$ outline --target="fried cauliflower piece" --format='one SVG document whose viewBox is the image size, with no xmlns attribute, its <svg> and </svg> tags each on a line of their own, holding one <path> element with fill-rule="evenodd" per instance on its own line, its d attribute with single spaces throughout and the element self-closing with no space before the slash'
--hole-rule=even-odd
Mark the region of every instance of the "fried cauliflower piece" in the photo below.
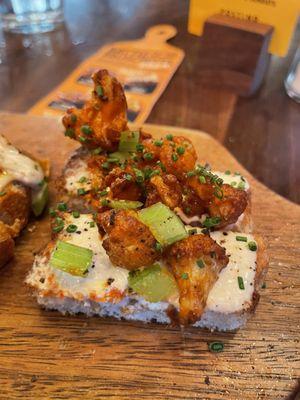
<svg viewBox="0 0 300 400">
<path fill-rule="evenodd" d="M 72 108 L 68 110 L 63 119 L 63 124 L 66 129 L 66 135 L 78 140 L 81 144 L 90 148 L 94 148 L 100 146 L 103 150 L 113 151 L 117 148 L 121 132 L 127 129 L 127 104 L 123 89 L 121 85 L 116 78 L 110 76 L 107 70 L 103 69 L 98 71 L 93 75 L 94 87 L 92 94 L 92 99 L 86 102 L 82 110 Z"/>
<path fill-rule="evenodd" d="M 131 200 L 139 200 L 142 195 L 142 190 L 141 186 L 137 183 L 136 179 L 136 175 L 134 171 L 129 164 L 125 169 L 121 169 L 120 167 L 116 167 L 112 170 L 110 172 L 105 179 L 105 185 L 110 187 L 112 198 L 116 199 Z"/>
<path fill-rule="evenodd" d="M 179 182 L 175 176 L 170 174 L 165 174 L 161 175 L 154 175 L 150 180 L 150 182 L 147 188 L 148 193 L 147 194 L 146 207 L 147 207 L 158 202 L 161 202 L 167 206 L 172 209 L 181 205 L 182 198 L 182 194 L 181 187 Z"/>
<path fill-rule="evenodd" d="M 13 229 L 13 237 L 17 237 L 20 232 L 27 224 L 31 208 L 31 200 L 30 191 L 31 190 L 20 184 L 14 183 L 9 183 L 5 188 L 5 194 L 0 197 L 0 219 L 4 224 Z"/>
<path fill-rule="evenodd" d="M 0 221 L 0 268 L 6 264 L 13 256 L 14 254 L 14 240 L 12 239 L 10 230 L 4 223 Z"/>
<path fill-rule="evenodd" d="M 185 177 L 185 173 L 189 171 L 194 169 L 197 158 L 197 155 L 193 145 L 190 140 L 184 137 L 180 136 L 175 136 L 170 140 L 163 140 L 163 143 L 160 149 L 159 158 L 166 170 L 166 172 L 175 175 L 178 179 L 182 179 Z"/>
<path fill-rule="evenodd" d="M 199 235 L 190 236 L 178 242 L 171 246 L 166 255 L 166 261 L 176 280 L 179 288 L 180 296 L 179 300 L 180 308 L 178 317 L 180 325 L 187 325 L 192 324 L 199 320 L 204 310 L 209 292 L 216 281 L 220 272 L 227 264 L 229 260 L 225 253 L 225 249 L 218 245 L 213 239 L 206 235 Z"/>
<path fill-rule="evenodd" d="M 223 194 L 221 198 L 213 196 L 208 206 L 208 211 L 210 216 L 213 217 L 219 216 L 221 218 L 221 222 L 218 225 L 218 229 L 234 223 L 238 220 L 239 216 L 244 212 L 247 206 L 248 202 L 248 197 L 247 193 L 243 190 L 236 189 L 231 186 L 227 184 L 223 184 L 221 188 Z"/>
<path fill-rule="evenodd" d="M 107 234 L 108 235 L 103 242 L 103 246 L 107 253 L 112 263 L 117 266 L 123 267 L 129 270 L 134 270 L 141 267 L 150 265 L 160 259 L 161 255 L 160 251 L 156 249 L 156 241 L 149 228 L 138 220 L 134 211 L 126 210 L 110 210 L 98 215 L 98 223 Z"/>
<path fill-rule="evenodd" d="M 199 198 L 202 202 L 205 210 L 212 217 L 220 217 L 220 223 L 215 227 L 220 228 L 235 223 L 246 208 L 248 203 L 248 196 L 246 191 L 235 188 L 227 184 L 223 184 L 219 186 L 212 184 L 207 178 L 205 183 L 201 183 L 198 178 L 198 176 L 193 176 L 189 178 L 188 177 L 186 182 L 187 184 Z"/>
</svg>

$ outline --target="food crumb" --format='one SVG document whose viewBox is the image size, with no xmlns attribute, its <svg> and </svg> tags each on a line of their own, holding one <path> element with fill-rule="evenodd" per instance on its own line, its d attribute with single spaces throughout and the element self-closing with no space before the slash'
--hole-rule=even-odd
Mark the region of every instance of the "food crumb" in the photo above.
<svg viewBox="0 0 300 400">
<path fill-rule="evenodd" d="M 209 385 L 210 384 L 210 380 L 209 376 L 206 376 L 204 380 L 205 384 Z"/>
</svg>

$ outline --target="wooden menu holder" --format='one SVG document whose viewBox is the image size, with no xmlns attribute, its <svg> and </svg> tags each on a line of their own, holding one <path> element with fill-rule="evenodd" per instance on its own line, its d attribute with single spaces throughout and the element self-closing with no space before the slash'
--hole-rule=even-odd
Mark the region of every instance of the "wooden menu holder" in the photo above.
<svg viewBox="0 0 300 400">
<path fill-rule="evenodd" d="M 199 77 L 202 85 L 211 87 L 228 89 L 242 96 L 250 96 L 260 87 L 269 64 L 270 56 L 268 49 L 269 44 L 273 30 L 272 26 L 255 22 L 242 20 L 218 14 L 207 19 L 205 23 L 202 38 L 202 42 L 199 64 Z"/>
</svg>

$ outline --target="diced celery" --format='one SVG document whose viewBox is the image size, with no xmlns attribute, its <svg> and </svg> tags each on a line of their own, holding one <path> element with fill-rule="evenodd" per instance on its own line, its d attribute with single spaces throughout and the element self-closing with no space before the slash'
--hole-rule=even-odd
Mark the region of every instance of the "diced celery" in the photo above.
<svg viewBox="0 0 300 400">
<path fill-rule="evenodd" d="M 165 205 L 160 202 L 143 209 L 138 212 L 138 216 L 141 222 L 148 226 L 154 236 L 158 242 L 165 246 L 169 245 L 175 242 L 185 238 L 189 235 L 188 234 L 185 229 L 184 225 L 178 216 Z"/>
<path fill-rule="evenodd" d="M 72 275 L 84 277 L 88 270 L 92 262 L 93 252 L 89 249 L 58 240 L 56 247 L 50 258 L 50 265 Z"/>
<path fill-rule="evenodd" d="M 111 159 L 118 159 L 120 163 L 121 163 L 127 160 L 128 159 L 130 159 L 130 155 L 129 152 L 125 152 L 115 151 L 117 152 L 110 153 L 108 157 L 108 162 Z"/>
<path fill-rule="evenodd" d="M 48 201 L 49 195 L 48 184 L 44 181 L 42 185 L 37 191 L 33 191 L 32 196 L 32 202 L 31 207 L 34 214 L 37 217 L 41 215 Z"/>
<path fill-rule="evenodd" d="M 136 145 L 138 144 L 140 135 L 139 131 L 123 131 L 121 133 L 119 145 L 119 151 L 122 152 L 135 152 L 136 150 Z"/>
<path fill-rule="evenodd" d="M 135 209 L 139 208 L 143 206 L 143 203 L 138 201 L 122 200 L 117 200 L 111 199 L 113 200 L 108 200 L 108 205 L 110 208 L 117 209 Z"/>
<path fill-rule="evenodd" d="M 136 270 L 129 273 L 128 281 L 129 287 L 133 289 L 136 293 L 144 297 L 147 301 L 152 302 L 157 302 L 167 300 L 170 296 L 178 294 L 178 290 L 176 282 L 174 278 L 168 270 L 164 267 L 162 267 L 158 264 L 155 264 L 142 270 Z"/>
</svg>

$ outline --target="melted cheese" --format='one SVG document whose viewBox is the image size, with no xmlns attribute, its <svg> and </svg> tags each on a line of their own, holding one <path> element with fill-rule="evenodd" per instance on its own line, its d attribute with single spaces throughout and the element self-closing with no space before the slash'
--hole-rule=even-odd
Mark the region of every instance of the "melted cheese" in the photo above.
<svg viewBox="0 0 300 400">
<path fill-rule="evenodd" d="M 235 173 L 226 174 L 225 172 L 213 171 L 212 172 L 212 173 L 218 175 L 223 181 L 223 183 L 231 185 L 236 188 L 240 187 L 238 186 L 240 185 L 244 186 L 244 190 L 248 191 L 250 187 L 249 183 L 242 175 Z"/>
<path fill-rule="evenodd" d="M 59 235 L 59 239 L 72 244 L 91 249 L 94 253 L 93 260 L 93 267 L 90 267 L 89 271 L 86 277 L 80 277 L 74 276 L 60 270 L 53 268 L 57 283 L 63 290 L 75 295 L 80 295 L 87 297 L 94 292 L 99 298 L 103 296 L 113 289 L 117 289 L 122 292 L 127 289 L 128 281 L 128 270 L 113 266 L 101 243 L 101 238 L 98 231 L 97 225 L 90 227 L 90 222 L 93 222 L 92 215 L 86 214 L 81 214 L 79 218 L 74 218 L 69 214 L 65 214 L 65 229 L 69 224 L 73 224 L 78 227 L 77 232 L 71 233 L 64 231 Z M 108 279 L 114 280 L 109 287 L 107 285 Z"/>
<path fill-rule="evenodd" d="M 23 154 L 19 152 L 16 148 L 9 144 L 5 138 L 0 135 L 0 169 L 4 172 L 3 177 L 0 181 L 0 190 L 2 190 L 9 182 L 14 181 L 18 181 L 29 187 L 36 187 L 44 178 L 44 174 L 39 164 Z"/>
<path fill-rule="evenodd" d="M 222 231 L 211 232 L 211 237 L 220 245 L 226 249 L 226 253 L 229 257 L 229 263 L 221 272 L 217 281 L 211 290 L 208 297 L 207 304 L 207 309 L 217 312 L 226 313 L 232 313 L 247 308 L 251 303 L 254 290 L 257 252 L 249 250 L 248 243 L 251 241 L 255 241 L 253 235 L 241 233 L 229 232 L 224 235 Z M 247 237 L 247 242 L 236 241 L 236 235 Z M 238 283 L 238 277 L 242 277 L 245 289 L 241 290 Z"/>
<path fill-rule="evenodd" d="M 91 176 L 87 166 L 86 162 L 83 160 L 78 159 L 76 163 L 76 168 L 68 168 L 65 172 L 64 177 L 65 175 L 65 189 L 71 194 L 77 194 L 78 189 L 82 188 L 86 190 L 86 191 L 90 190 L 92 186 L 91 183 Z M 84 177 L 85 178 L 87 179 L 84 182 L 80 182 L 80 179 Z"/>
</svg>

